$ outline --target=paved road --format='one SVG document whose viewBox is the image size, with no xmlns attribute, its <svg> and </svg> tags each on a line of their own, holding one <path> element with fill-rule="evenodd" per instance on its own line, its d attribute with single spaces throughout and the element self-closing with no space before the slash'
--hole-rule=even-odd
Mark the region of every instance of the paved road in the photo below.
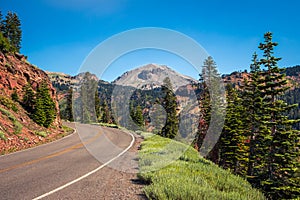
<svg viewBox="0 0 300 200">
<path fill-rule="evenodd" d="M 45 194 L 44 199 L 97 199 L 106 192 L 111 189 L 108 183 L 112 181 L 113 173 L 118 173 L 118 169 L 113 171 L 101 165 L 109 161 L 111 166 L 117 168 L 118 164 L 126 166 L 126 163 L 135 161 L 131 156 L 127 156 L 126 162 L 123 156 L 115 158 L 126 150 L 133 140 L 132 136 L 119 130 L 91 125 L 76 125 L 76 129 L 81 134 L 75 133 L 58 141 L 23 151 L 0 157 L 0 199 L 33 199 Z M 59 191 L 52 191 L 62 186 Z M 88 176 L 81 180 L 84 175 Z M 95 155 L 93 157 L 89 151 Z M 72 180 L 75 183 L 71 184 Z"/>
</svg>

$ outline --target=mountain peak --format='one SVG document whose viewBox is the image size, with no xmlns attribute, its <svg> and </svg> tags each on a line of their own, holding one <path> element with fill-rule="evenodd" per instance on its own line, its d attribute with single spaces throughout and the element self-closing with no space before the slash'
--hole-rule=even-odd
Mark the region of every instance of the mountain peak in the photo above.
<svg viewBox="0 0 300 200">
<path fill-rule="evenodd" d="M 163 86 L 163 80 L 168 77 L 170 78 L 172 84 L 175 91 L 180 87 L 191 83 L 196 82 L 196 80 L 190 77 L 181 74 L 175 71 L 169 67 L 165 65 L 160 65 L 151 63 L 146 65 L 145 65 L 124 73 L 124 74 L 117 78 L 113 83 L 119 85 L 126 86 L 130 86 L 143 89 L 152 89 L 157 87 L 161 87 L 162 84 Z"/>
</svg>

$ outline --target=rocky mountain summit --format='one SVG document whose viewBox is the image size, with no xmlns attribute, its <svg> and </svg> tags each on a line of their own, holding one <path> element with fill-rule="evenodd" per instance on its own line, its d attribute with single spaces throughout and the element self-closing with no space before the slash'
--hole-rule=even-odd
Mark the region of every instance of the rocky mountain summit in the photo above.
<svg viewBox="0 0 300 200">
<path fill-rule="evenodd" d="M 125 86 L 129 86 L 138 88 L 148 90 L 160 87 L 163 85 L 163 80 L 168 77 L 170 78 L 173 88 L 176 91 L 179 87 L 188 85 L 192 83 L 198 82 L 194 79 L 190 77 L 178 73 L 167 66 L 166 65 L 148 64 L 147 65 L 134 69 L 130 71 L 126 72 L 115 80 L 113 84 Z"/>
</svg>

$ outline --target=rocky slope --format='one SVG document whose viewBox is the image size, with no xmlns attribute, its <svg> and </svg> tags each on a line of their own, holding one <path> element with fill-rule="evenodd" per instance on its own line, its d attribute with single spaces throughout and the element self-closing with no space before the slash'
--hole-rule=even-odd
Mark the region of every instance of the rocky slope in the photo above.
<svg viewBox="0 0 300 200">
<path fill-rule="evenodd" d="M 181 74 L 164 65 L 151 64 L 147 64 L 147 65 L 140 67 L 130 71 L 126 72 L 115 80 L 113 84 L 125 86 L 129 86 L 138 88 L 147 89 L 152 89 L 163 86 L 163 80 L 167 77 L 169 77 L 173 86 L 173 89 L 176 91 L 179 87 L 191 84 L 196 82 L 196 80 L 190 77 Z"/>
<path fill-rule="evenodd" d="M 28 62 L 24 56 L 19 54 L 4 54 L 0 52 L 0 126 L 0 153 L 15 151 L 32 146 L 50 140 L 58 135 L 62 134 L 62 132 L 59 128 L 61 125 L 61 121 L 59 113 L 59 109 L 56 95 L 56 91 L 46 73 Z M 56 118 L 53 123 L 52 128 L 48 129 L 39 126 L 30 119 L 27 112 L 22 107 L 18 101 L 13 101 L 11 97 L 12 93 L 16 91 L 19 99 L 23 99 L 23 87 L 29 83 L 32 85 L 33 90 L 36 90 L 37 88 L 42 82 L 46 82 L 50 91 L 52 99 L 56 102 Z"/>
</svg>

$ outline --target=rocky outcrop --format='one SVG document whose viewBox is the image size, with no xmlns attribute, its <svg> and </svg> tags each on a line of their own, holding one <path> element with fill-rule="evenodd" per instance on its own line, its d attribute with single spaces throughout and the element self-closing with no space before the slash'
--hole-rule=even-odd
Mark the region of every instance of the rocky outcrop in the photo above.
<svg viewBox="0 0 300 200">
<path fill-rule="evenodd" d="M 64 136 L 64 132 L 61 127 L 61 122 L 55 88 L 52 85 L 50 80 L 45 72 L 28 62 L 24 56 L 20 54 L 7 54 L 5 55 L 0 52 L 0 154 L 3 154 L 20 150 L 38 145 L 58 138 Z M 29 83 L 31 84 L 33 89 L 36 90 L 42 82 L 46 82 L 50 91 L 52 99 L 56 102 L 56 118 L 50 128 L 44 128 L 35 123 L 30 117 L 30 113 L 26 112 L 17 100 L 12 100 L 12 95 L 15 90 L 19 99 L 23 99 L 23 87 Z"/>
<path fill-rule="evenodd" d="M 54 122 L 54 125 L 59 126 L 61 125 L 61 121 L 59 116 L 59 108 L 57 100 L 56 91 L 51 82 L 47 74 L 43 71 L 37 67 L 29 63 L 23 55 L 19 54 L 13 54 L 5 55 L 0 52 L 0 95 L 6 96 L 10 97 L 14 90 L 16 90 L 18 95 L 21 100 L 23 95 L 22 89 L 25 85 L 30 83 L 35 91 L 42 82 L 46 82 L 51 92 L 51 96 L 56 103 L 57 116 Z"/>
</svg>

